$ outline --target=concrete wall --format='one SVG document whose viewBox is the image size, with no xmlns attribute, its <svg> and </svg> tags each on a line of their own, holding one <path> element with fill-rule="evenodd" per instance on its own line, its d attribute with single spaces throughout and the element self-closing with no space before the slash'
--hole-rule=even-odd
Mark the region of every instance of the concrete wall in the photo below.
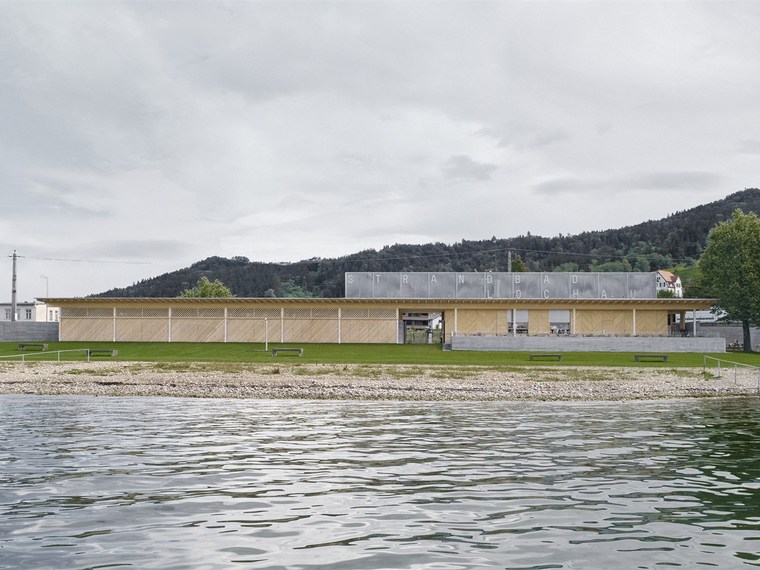
<svg viewBox="0 0 760 570">
<path fill-rule="evenodd" d="M 718 324 L 698 324 L 697 329 L 700 336 L 723 338 L 729 343 L 734 341 L 743 342 L 743 330 L 741 325 L 735 324 L 728 325 Z M 760 351 L 760 328 L 750 327 L 751 345 L 754 350 Z M 688 331 L 692 328 L 691 323 L 688 323 Z"/>
<path fill-rule="evenodd" d="M 725 340 L 721 338 L 681 337 L 580 337 L 574 336 L 554 337 L 519 336 L 453 336 L 451 344 L 451 350 L 553 352 L 575 352 L 588 351 L 611 352 L 641 352 L 670 353 L 677 352 L 724 353 L 726 349 Z"/>
<path fill-rule="evenodd" d="M 53 342 L 59 340 L 59 323 L 51 322 L 0 322 L 0 342 L 22 342 L 45 341 Z"/>
</svg>

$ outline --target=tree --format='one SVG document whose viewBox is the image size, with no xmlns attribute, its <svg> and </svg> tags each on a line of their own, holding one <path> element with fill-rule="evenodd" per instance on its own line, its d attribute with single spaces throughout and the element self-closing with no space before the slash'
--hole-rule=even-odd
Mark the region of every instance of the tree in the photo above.
<svg viewBox="0 0 760 570">
<path fill-rule="evenodd" d="M 760 325 L 760 220 L 755 213 L 744 214 L 742 210 L 736 209 L 730 220 L 721 222 L 710 231 L 707 244 L 698 264 L 701 271 L 703 284 L 710 295 L 717 297 L 719 307 L 726 311 L 729 319 L 741 321 L 743 329 L 744 349 L 747 353 L 751 351 L 750 325 Z"/>
<path fill-rule="evenodd" d="M 512 272 L 528 272 L 530 271 L 528 267 L 522 260 L 518 255 L 512 262 Z"/>
<path fill-rule="evenodd" d="M 230 298 L 235 296 L 225 284 L 218 279 L 212 282 L 206 276 L 202 276 L 194 287 L 181 292 L 179 297 L 192 298 Z"/>
</svg>

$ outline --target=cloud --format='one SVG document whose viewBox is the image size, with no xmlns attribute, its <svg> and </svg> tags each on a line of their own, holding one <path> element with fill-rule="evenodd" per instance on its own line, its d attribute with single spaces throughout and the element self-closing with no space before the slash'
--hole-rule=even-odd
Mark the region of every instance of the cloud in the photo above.
<svg viewBox="0 0 760 570">
<path fill-rule="evenodd" d="M 522 151 L 529 151 L 539 149 L 547 146 L 572 140 L 572 136 L 566 129 L 557 127 L 553 128 L 523 125 L 515 123 L 502 129 L 485 129 L 484 133 L 499 137 L 498 146 L 503 147 L 510 147 Z"/>
<path fill-rule="evenodd" d="M 745 139 L 738 144 L 738 152 L 744 154 L 752 154 L 750 155 L 760 154 L 760 139 Z"/>
<path fill-rule="evenodd" d="M 489 180 L 492 174 L 498 167 L 497 165 L 477 162 L 468 156 L 462 155 L 457 155 L 449 158 L 444 162 L 441 168 L 445 176 L 448 178 L 460 180 Z"/>
<path fill-rule="evenodd" d="M 27 271 L 48 276 L 56 291 L 87 294 L 181 267 L 213 254 L 284 261 L 341 255 L 402 240 L 447 242 L 524 234 L 577 233 L 602 222 L 610 228 L 692 206 L 757 184 L 760 79 L 754 54 L 760 52 L 760 3 L 736 3 L 727 11 L 717 3 L 577 2 L 352 2 L 283 0 L 276 2 L 101 2 L 69 3 L 6 2 L 0 22 L 0 104 L 4 114 L 0 137 L 0 242 L 26 255 Z M 39 258 L 129 260 L 136 255 L 153 265 L 46 267 Z M 7 266 L 0 265 L 0 283 L 10 281 Z"/>
<path fill-rule="evenodd" d="M 551 179 L 536 184 L 532 187 L 536 193 L 547 195 L 572 194 L 588 194 L 628 192 L 671 192 L 687 190 L 698 192 L 710 191 L 723 183 L 724 176 L 716 173 L 697 172 L 660 172 L 636 173 L 621 177 L 612 177 L 608 179 L 578 178 L 567 177 Z"/>
</svg>

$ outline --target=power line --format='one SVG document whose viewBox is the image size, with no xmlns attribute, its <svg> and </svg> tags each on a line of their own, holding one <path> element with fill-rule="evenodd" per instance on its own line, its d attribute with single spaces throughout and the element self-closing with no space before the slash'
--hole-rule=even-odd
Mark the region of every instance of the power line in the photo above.
<svg viewBox="0 0 760 570">
<path fill-rule="evenodd" d="M 42 257 L 32 256 L 25 256 L 19 255 L 16 257 L 27 259 L 49 261 L 65 262 L 84 263 L 122 264 L 139 264 L 148 265 L 150 262 L 128 260 L 124 261 L 108 260 L 79 259 L 61 258 Z"/>
<path fill-rule="evenodd" d="M 639 258 L 651 260 L 666 257 L 676 262 L 694 258 L 670 256 L 666 254 L 658 253 L 651 253 L 645 254 L 632 251 L 625 253 L 583 253 L 564 251 L 541 250 L 513 247 L 480 250 L 471 252 L 444 252 L 432 254 L 421 254 L 399 255 L 391 257 L 361 258 L 352 258 L 350 255 L 331 259 L 307 260 L 289 263 L 273 263 L 277 265 L 290 265 L 327 262 L 346 263 L 401 260 L 406 259 L 419 259 L 441 257 L 454 257 L 470 255 L 479 255 L 493 253 L 504 253 L 509 251 L 528 254 L 529 253 L 544 255 L 569 256 L 581 257 L 593 259 L 603 258 L 624 260 L 630 255 L 635 255 Z M 415 245 L 411 247 L 423 247 Z"/>
</svg>

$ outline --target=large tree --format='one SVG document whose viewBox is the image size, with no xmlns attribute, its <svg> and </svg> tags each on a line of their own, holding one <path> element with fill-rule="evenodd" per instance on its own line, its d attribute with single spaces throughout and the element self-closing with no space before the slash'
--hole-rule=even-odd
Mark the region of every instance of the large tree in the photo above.
<svg viewBox="0 0 760 570">
<path fill-rule="evenodd" d="M 218 279 L 212 282 L 206 276 L 202 276 L 194 287 L 186 290 L 180 293 L 179 297 L 200 298 L 230 298 L 235 296 L 223 282 Z"/>
<path fill-rule="evenodd" d="M 744 351 L 752 351 L 750 332 L 750 325 L 760 325 L 760 220 L 754 212 L 746 214 L 738 208 L 729 220 L 720 223 L 710 231 L 706 248 L 699 261 L 703 284 L 707 292 L 718 299 L 718 305 L 727 312 L 728 319 L 742 321 Z"/>
</svg>

